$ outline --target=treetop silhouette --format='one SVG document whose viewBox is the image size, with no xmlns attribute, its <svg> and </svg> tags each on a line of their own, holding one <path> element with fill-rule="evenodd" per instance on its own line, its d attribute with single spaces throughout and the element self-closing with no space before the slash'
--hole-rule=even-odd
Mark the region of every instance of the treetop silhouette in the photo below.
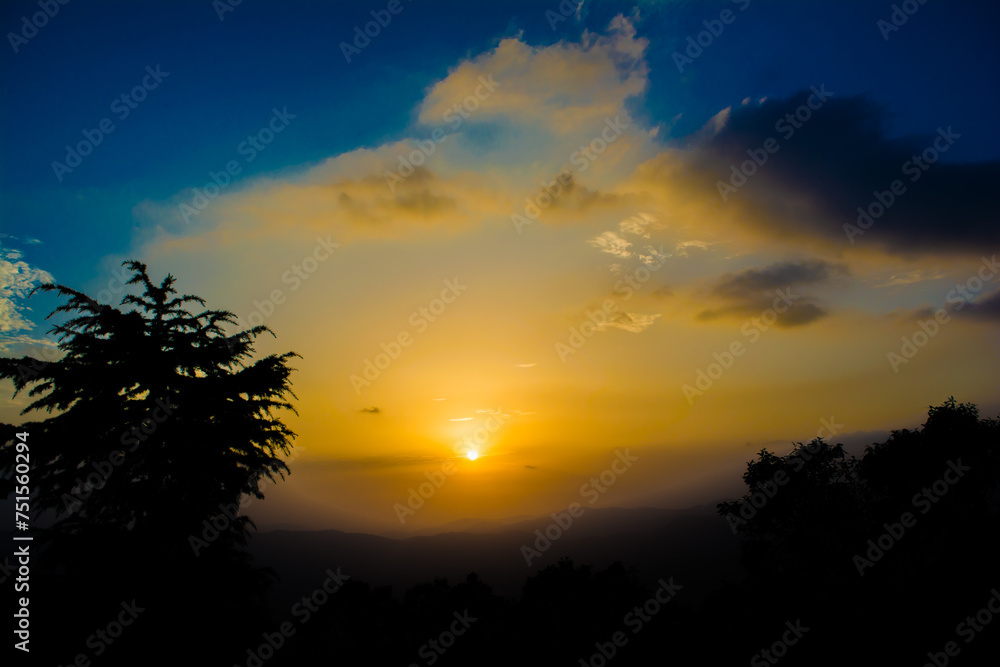
<svg viewBox="0 0 1000 667">
<path fill-rule="evenodd" d="M 206 517 L 218 514 L 220 505 L 237 503 L 244 493 L 262 499 L 258 483 L 290 472 L 281 457 L 289 453 L 294 434 L 274 412 L 292 409 L 289 360 L 295 352 L 267 356 L 251 363 L 256 336 L 271 330 L 261 325 L 227 336 L 223 327 L 237 323 L 234 313 L 218 310 L 187 311 L 191 304 L 205 305 L 205 300 L 193 295 L 178 296 L 170 273 L 157 285 L 151 281 L 144 263 L 132 261 L 123 263 L 134 274 L 127 283 L 143 291 L 123 297 L 120 308 L 100 303 L 82 292 L 54 283 L 35 288 L 68 299 L 48 316 L 70 314 L 69 319 L 51 329 L 64 356 L 46 364 L 30 357 L 0 359 L 0 377 L 13 381 L 15 397 L 24 390 L 33 399 L 21 414 L 45 410 L 50 417 L 18 427 L 0 423 L 0 448 L 4 461 L 15 461 L 9 453 L 16 430 L 31 430 L 33 512 L 54 512 L 58 526 L 71 531 L 95 527 L 151 534 L 174 545 L 187 546 L 182 537 L 194 531 Z M 243 541 L 249 519 L 240 516 L 227 537 Z M 0 471 L 0 477 L 10 478 L 12 462 Z"/>
</svg>

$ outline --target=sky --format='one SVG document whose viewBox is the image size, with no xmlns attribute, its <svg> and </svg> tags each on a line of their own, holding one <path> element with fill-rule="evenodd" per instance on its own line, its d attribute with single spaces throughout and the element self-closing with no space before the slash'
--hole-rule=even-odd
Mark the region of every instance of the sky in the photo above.
<svg viewBox="0 0 1000 667">
<path fill-rule="evenodd" d="M 258 339 L 258 355 L 294 350 L 296 414 L 283 415 L 297 435 L 291 476 L 248 509 L 262 528 L 288 526 L 381 532 L 422 530 L 460 519 L 545 515 L 577 501 L 598 506 L 684 507 L 738 494 L 744 464 L 763 446 L 782 453 L 817 436 L 864 446 L 895 428 L 912 427 L 949 396 L 977 403 L 990 417 L 1000 412 L 1000 274 L 994 194 L 1000 173 L 995 2 L 691 2 L 461 2 L 73 2 L 4 2 L 0 14 L 5 40 L 0 68 L 0 353 L 13 356 L 49 348 L 53 296 L 27 296 L 33 286 L 54 280 L 115 304 L 123 297 L 121 261 L 141 259 L 155 280 L 171 272 L 179 289 L 236 314 L 242 328 L 265 323 L 277 336 Z M 27 399 L 4 386 L 0 420 L 18 422 Z"/>
</svg>

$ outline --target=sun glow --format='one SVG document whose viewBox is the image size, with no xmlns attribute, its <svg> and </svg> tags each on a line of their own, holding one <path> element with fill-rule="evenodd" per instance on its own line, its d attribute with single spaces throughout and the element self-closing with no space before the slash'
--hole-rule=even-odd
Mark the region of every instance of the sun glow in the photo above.
<svg viewBox="0 0 1000 667">
<path fill-rule="evenodd" d="M 467 454 L 467 458 L 470 460 L 476 460 L 479 456 L 477 452 L 473 450 L 469 450 Z"/>
</svg>

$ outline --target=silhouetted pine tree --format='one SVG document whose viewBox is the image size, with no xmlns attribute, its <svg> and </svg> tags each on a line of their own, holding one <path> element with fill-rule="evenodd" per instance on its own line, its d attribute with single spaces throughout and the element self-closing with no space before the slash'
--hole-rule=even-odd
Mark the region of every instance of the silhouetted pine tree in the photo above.
<svg viewBox="0 0 1000 667">
<path fill-rule="evenodd" d="M 31 508 L 36 517 L 55 522 L 34 543 L 45 552 L 52 609 L 65 599 L 86 599 L 96 615 L 136 596 L 150 610 L 121 643 L 157 643 L 182 623 L 186 634 L 196 627 L 218 645 L 234 640 L 264 618 L 262 599 L 269 583 L 269 572 L 254 569 L 244 550 L 250 520 L 239 515 L 239 500 L 246 495 L 261 498 L 260 481 L 284 476 L 288 469 L 281 456 L 289 453 L 294 434 L 275 413 L 290 406 L 290 352 L 251 361 L 255 337 L 270 330 L 262 325 L 227 336 L 223 328 L 237 323 L 233 313 L 217 310 L 187 311 L 189 304 L 206 305 L 199 296 L 177 296 L 174 277 L 169 274 L 156 286 L 142 262 L 125 262 L 134 275 L 126 284 L 138 286 L 142 294 L 129 294 L 116 308 L 63 285 L 47 284 L 36 289 L 67 298 L 50 316 L 65 312 L 71 316 L 52 330 L 64 355 L 49 363 L 28 357 L 0 359 L 0 378 L 13 381 L 16 396 L 24 391 L 33 399 L 21 414 L 44 411 L 50 416 L 16 427 L 0 423 L 0 475 L 10 493 L 16 431 L 29 431 Z M 87 631 L 93 632 L 93 618 L 65 607 L 66 644 L 81 647 Z M 208 542 L 192 548 L 193 541 L 205 537 L 205 521 L 224 514 L 227 507 L 231 516 L 216 520 Z"/>
</svg>

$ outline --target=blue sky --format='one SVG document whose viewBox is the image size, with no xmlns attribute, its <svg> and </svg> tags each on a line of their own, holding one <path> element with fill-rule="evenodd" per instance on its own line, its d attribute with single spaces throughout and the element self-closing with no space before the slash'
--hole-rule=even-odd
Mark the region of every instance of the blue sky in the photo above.
<svg viewBox="0 0 1000 667">
<path fill-rule="evenodd" d="M 925 1 L 886 40 L 877 22 L 891 20 L 894 3 L 817 1 L 449 2 L 399 0 L 401 9 L 348 63 L 341 46 L 390 2 L 243 2 L 220 15 L 217 2 L 68 2 L 24 43 L 22 20 L 41 11 L 37 1 L 2 4 L 0 207 L 4 277 L 0 294 L 0 345 L 10 354 L 43 339 L 54 298 L 25 298 L 30 287 L 49 279 L 97 293 L 125 257 L 147 261 L 154 275 L 177 274 L 181 287 L 249 321 L 267 295 L 284 288 L 288 301 L 266 321 L 280 336 L 263 351 L 297 350 L 309 361 L 297 379 L 303 417 L 293 425 L 315 466 L 301 469 L 301 490 L 281 501 L 287 509 L 315 490 L 343 484 L 370 501 L 352 526 L 392 521 L 391 498 L 423 472 L 404 466 L 380 477 L 352 477 L 343 472 L 436 456 L 459 422 L 502 403 L 519 420 L 478 466 L 507 489 L 528 489 L 525 504 L 487 502 L 475 483 L 432 520 L 450 521 L 468 506 L 515 514 L 559 504 L 561 483 L 602 460 L 608 441 L 620 435 L 645 451 L 658 475 L 669 468 L 688 481 L 726 476 L 742 464 L 743 442 L 788 442 L 832 412 L 855 432 L 872 432 L 911 423 L 950 394 L 996 406 L 999 388 L 981 358 L 999 353 L 997 280 L 974 292 L 934 344 L 900 369 L 890 357 L 926 316 L 949 305 L 950 290 L 970 279 L 1000 244 L 991 199 L 999 169 L 997 3 Z M 453 313 L 363 396 L 349 380 L 443 282 L 459 275 L 475 284 Z M 760 285 L 804 290 L 795 311 L 696 403 L 683 390 L 770 300 Z M 877 225 L 854 240 L 840 229 L 899 175 L 901 163 L 950 126 L 960 137 Z M 718 184 L 773 132 L 775 121 L 808 101 L 812 86 L 834 95 L 731 200 L 719 197 Z M 627 127 L 604 156 L 576 172 L 557 205 L 524 230 L 510 222 L 573 155 L 615 116 Z M 628 270 L 655 264 L 657 274 L 590 343 L 567 359 L 558 346 Z M 384 175 L 443 124 L 442 113 L 495 73 L 500 85 L 398 189 Z M 342 245 L 294 295 L 281 277 L 324 238 Z M 240 171 L 203 212 L 184 223 L 180 208 L 232 161 Z M 72 172 L 57 175 L 52 165 L 105 119 L 115 127 Z M 290 119 L 251 162 L 240 147 L 271 122 L 276 109 Z M 124 118 L 118 100 L 159 68 L 164 76 Z M 634 502 L 662 501 L 653 472 L 647 483 L 635 474 Z M 446 414 L 413 391 L 415 379 L 457 406 Z M 700 33 L 705 47 L 678 71 L 677 58 Z M 545 484 L 516 477 L 529 467 Z"/>
<path fill-rule="evenodd" d="M 384 2 L 246 2 L 219 17 L 211 2 L 70 2 L 15 54 L 9 45 L 4 49 L 0 83 L 5 93 L 0 211 L 7 234 L 40 236 L 45 229 L 57 230 L 64 242 L 33 248 L 37 262 L 59 267 L 66 280 L 86 280 L 96 256 L 129 249 L 133 204 L 144 198 L 158 199 L 203 182 L 208 171 L 227 161 L 246 134 L 260 126 L 276 105 L 299 115 L 293 129 L 244 170 L 242 177 L 315 163 L 333 154 L 403 136 L 423 91 L 465 55 L 489 49 L 501 37 L 523 29 L 524 40 L 539 46 L 578 38 L 583 30 L 600 31 L 615 14 L 639 8 L 638 34 L 652 37 L 648 57 L 652 75 L 641 113 L 656 123 L 684 114 L 673 131 L 681 135 L 695 130 L 717 111 L 747 96 L 782 96 L 821 82 L 837 93 L 865 93 L 886 104 L 894 116 L 894 133 L 920 133 L 944 123 L 964 128 L 978 139 L 958 146 L 949 159 L 984 160 L 998 156 L 1000 142 L 994 121 L 998 93 L 980 66 L 998 62 L 998 46 L 992 32 L 1000 13 L 995 3 L 928 3 L 885 42 L 877 31 L 876 20 L 890 16 L 889 4 L 870 2 L 753 2 L 742 12 L 739 4 L 719 2 L 586 2 L 582 22 L 573 16 L 551 28 L 544 12 L 558 11 L 559 3 L 403 2 L 404 11 L 349 65 L 338 46 Z M 110 114 L 109 103 L 141 80 L 145 66 L 160 64 L 170 75 L 79 169 L 58 183 L 50 163 L 65 155 L 64 147 Z M 676 71 L 671 55 L 728 5 L 738 18 L 682 75 Z M 5 2 L 2 11 L 4 31 L 18 31 L 22 17 L 39 11 L 36 2 Z"/>
</svg>

